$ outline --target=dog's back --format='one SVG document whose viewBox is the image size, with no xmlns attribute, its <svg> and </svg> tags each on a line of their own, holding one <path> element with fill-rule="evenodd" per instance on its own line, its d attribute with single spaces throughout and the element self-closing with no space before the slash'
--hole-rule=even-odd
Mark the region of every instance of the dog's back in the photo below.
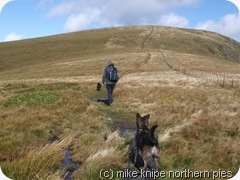
<svg viewBox="0 0 240 180">
<path fill-rule="evenodd" d="M 154 125 L 149 131 L 149 133 L 144 142 L 142 150 L 142 158 L 144 162 L 144 165 L 143 170 L 146 170 L 147 168 L 148 167 L 157 171 L 159 167 L 158 163 L 160 155 L 160 152 L 158 140 L 157 136 L 155 136 L 155 130 L 158 126 L 159 125 Z"/>
</svg>

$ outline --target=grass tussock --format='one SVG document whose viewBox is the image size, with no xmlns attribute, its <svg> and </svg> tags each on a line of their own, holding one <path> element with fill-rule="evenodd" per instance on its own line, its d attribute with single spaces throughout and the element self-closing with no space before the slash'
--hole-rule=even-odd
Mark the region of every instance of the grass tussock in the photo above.
<svg viewBox="0 0 240 180">
<path fill-rule="evenodd" d="M 13 161 L 8 163 L 4 163 L 2 166 L 3 171 L 6 175 L 12 179 L 20 180 L 24 179 L 28 180 L 39 179 L 55 179 L 53 180 L 61 179 L 61 173 L 59 170 L 59 166 L 63 160 L 64 156 L 63 150 L 67 148 L 71 142 L 71 138 L 67 138 L 59 142 L 52 144 L 47 144 L 41 147 L 28 150 L 26 150 L 23 154 L 21 158 L 14 160 Z"/>
<path fill-rule="evenodd" d="M 125 167 L 126 166 L 125 164 L 127 160 L 127 149 L 124 142 L 125 142 L 124 138 L 120 137 L 118 133 L 119 132 L 114 132 L 105 137 L 104 141 L 97 145 L 93 142 L 90 149 L 89 150 L 90 152 L 83 163 L 80 169 L 73 176 L 77 179 L 98 179 L 99 177 L 100 171 L 103 169 L 113 169 L 111 170 L 121 169 Z M 98 142 L 100 141 L 95 141 Z"/>
</svg>

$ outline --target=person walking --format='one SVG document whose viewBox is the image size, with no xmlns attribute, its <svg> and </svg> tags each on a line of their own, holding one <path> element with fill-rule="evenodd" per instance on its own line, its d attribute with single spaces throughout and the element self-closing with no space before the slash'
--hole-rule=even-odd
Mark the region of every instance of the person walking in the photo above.
<svg viewBox="0 0 240 180">
<path fill-rule="evenodd" d="M 112 61 L 109 60 L 107 63 L 107 65 L 105 69 L 104 68 L 104 72 L 102 78 L 102 84 L 105 85 L 106 85 L 107 92 L 108 98 L 108 103 L 106 103 L 110 106 L 112 105 L 113 101 L 113 91 L 119 79 L 119 77 L 117 69 L 112 62 Z"/>
</svg>

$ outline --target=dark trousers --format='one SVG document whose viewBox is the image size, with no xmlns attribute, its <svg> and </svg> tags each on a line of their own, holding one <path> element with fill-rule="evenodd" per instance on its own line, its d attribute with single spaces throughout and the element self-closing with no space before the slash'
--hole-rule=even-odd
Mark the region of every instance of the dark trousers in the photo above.
<svg viewBox="0 0 240 180">
<path fill-rule="evenodd" d="M 106 87 L 108 95 L 108 102 L 110 106 L 113 102 L 113 97 L 112 96 L 115 85 L 116 84 L 106 84 Z"/>
</svg>

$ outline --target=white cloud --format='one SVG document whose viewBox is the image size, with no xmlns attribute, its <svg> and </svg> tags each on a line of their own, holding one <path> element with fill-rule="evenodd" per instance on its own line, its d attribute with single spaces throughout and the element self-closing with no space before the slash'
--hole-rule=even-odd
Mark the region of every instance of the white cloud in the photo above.
<svg viewBox="0 0 240 180">
<path fill-rule="evenodd" d="M 167 26 L 182 27 L 187 27 L 189 23 L 189 22 L 185 17 L 179 16 L 173 13 L 172 13 L 170 14 L 169 14 L 161 16 L 160 21 L 159 19 L 159 24 L 161 24 Z"/>
<path fill-rule="evenodd" d="M 100 14 L 99 10 L 95 9 L 96 10 L 91 10 L 91 12 L 86 12 L 74 15 L 71 15 L 67 20 L 64 27 L 65 31 L 69 32 L 71 31 L 75 31 L 81 29 L 87 29 L 92 24 L 97 23 L 99 22 L 99 18 Z"/>
<path fill-rule="evenodd" d="M 50 10 L 47 15 L 50 18 L 61 16 L 66 16 L 67 18 L 64 27 L 66 32 L 73 31 L 91 28 L 96 26 L 100 27 L 104 27 L 122 25 L 154 24 L 179 26 L 183 27 L 187 26 L 188 22 L 186 18 L 173 13 L 176 8 L 187 6 L 192 6 L 197 4 L 202 0 L 146 0 L 82 0 L 63 0 L 51 9 Z"/>
<path fill-rule="evenodd" d="M 13 32 L 9 34 L 5 37 L 4 41 L 14 41 L 24 39 L 24 36 L 23 35 L 19 35 L 14 32 Z"/>
<path fill-rule="evenodd" d="M 218 21 L 211 20 L 201 23 L 197 24 L 196 28 L 199 29 L 208 30 L 220 33 L 221 34 L 234 38 L 240 38 L 240 15 L 232 14 L 230 14 L 225 16 Z"/>
<path fill-rule="evenodd" d="M 40 0 L 38 4 L 38 7 L 43 7 L 48 6 L 46 5 L 50 3 L 49 2 L 53 1 L 51 0 Z"/>
<path fill-rule="evenodd" d="M 75 14 L 75 12 L 79 11 L 79 7 L 80 7 L 78 3 L 79 2 L 73 2 L 69 1 L 71 2 L 64 2 L 60 4 L 59 4 L 54 7 L 48 12 L 47 16 L 51 18 L 52 17 L 62 16 L 64 15 Z"/>
</svg>

